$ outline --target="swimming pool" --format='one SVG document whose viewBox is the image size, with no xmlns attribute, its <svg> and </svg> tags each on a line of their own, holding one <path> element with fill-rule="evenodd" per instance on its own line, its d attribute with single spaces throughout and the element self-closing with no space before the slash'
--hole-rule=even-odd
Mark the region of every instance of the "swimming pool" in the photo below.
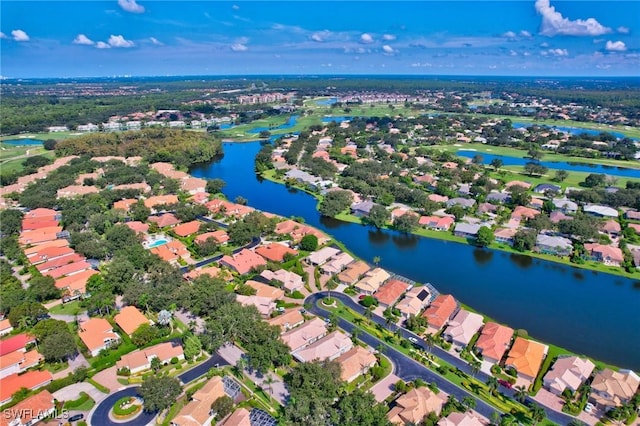
<svg viewBox="0 0 640 426">
<path fill-rule="evenodd" d="M 164 239 L 158 239 L 151 243 L 146 247 L 151 248 L 152 248 L 160 246 L 165 244 L 168 243 L 168 240 Z"/>
</svg>

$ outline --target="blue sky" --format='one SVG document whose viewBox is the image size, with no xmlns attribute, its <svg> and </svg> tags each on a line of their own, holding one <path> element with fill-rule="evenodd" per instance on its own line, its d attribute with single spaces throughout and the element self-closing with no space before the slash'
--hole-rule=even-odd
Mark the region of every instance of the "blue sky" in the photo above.
<svg viewBox="0 0 640 426">
<path fill-rule="evenodd" d="M 42 2 L 1 0 L 0 5 L 0 74 L 5 77 L 65 77 L 131 75 L 348 74 L 489 75 L 562 76 L 638 76 L 640 68 L 640 1 L 571 1 L 549 0 L 485 1 L 296 1 L 153 1 L 135 0 Z"/>
</svg>

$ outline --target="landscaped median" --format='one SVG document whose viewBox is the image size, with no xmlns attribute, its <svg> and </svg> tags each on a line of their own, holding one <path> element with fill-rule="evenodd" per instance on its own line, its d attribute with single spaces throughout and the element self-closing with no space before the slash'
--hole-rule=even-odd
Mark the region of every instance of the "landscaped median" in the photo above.
<svg viewBox="0 0 640 426">
<path fill-rule="evenodd" d="M 143 406 L 141 402 L 138 398 L 126 396 L 116 401 L 112 409 L 112 414 L 116 419 L 121 420 L 130 419 L 142 410 Z"/>
</svg>

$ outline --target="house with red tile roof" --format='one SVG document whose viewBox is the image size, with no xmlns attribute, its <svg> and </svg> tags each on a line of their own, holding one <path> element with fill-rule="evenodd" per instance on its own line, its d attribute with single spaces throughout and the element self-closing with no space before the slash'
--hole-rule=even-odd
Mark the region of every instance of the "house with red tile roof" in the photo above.
<svg viewBox="0 0 640 426">
<path fill-rule="evenodd" d="M 59 220 L 61 213 L 55 210 L 46 208 L 36 208 L 25 213 L 22 220 L 29 219 L 38 219 L 47 218 L 53 220 Z"/>
<path fill-rule="evenodd" d="M 154 222 L 161 228 L 174 226 L 180 223 L 180 220 L 175 217 L 172 213 L 167 213 L 157 216 L 152 216 L 148 218 L 148 222 Z"/>
<path fill-rule="evenodd" d="M 78 335 L 88 349 L 92 356 L 97 356 L 102 350 L 107 349 L 113 344 L 120 340 L 119 336 L 114 331 L 112 326 L 106 319 L 100 318 L 90 318 L 89 320 L 79 324 L 79 330 Z"/>
<path fill-rule="evenodd" d="M 23 219 L 22 224 L 21 231 L 30 231 L 39 229 L 59 226 L 59 221 L 54 219 L 44 218 L 40 219 Z"/>
<path fill-rule="evenodd" d="M 149 369 L 151 366 L 151 361 L 153 358 L 157 358 L 164 364 L 170 362 L 173 357 L 177 358 L 179 360 L 184 360 L 184 356 L 183 347 L 179 344 L 173 341 L 169 341 L 123 355 L 121 359 L 116 364 L 117 369 L 126 368 L 133 374 Z"/>
<path fill-rule="evenodd" d="M 197 192 L 196 194 L 192 195 L 193 196 L 189 198 L 189 201 L 199 204 L 207 204 L 205 203 L 209 201 L 210 194 L 206 192 Z"/>
<path fill-rule="evenodd" d="M 361 375 L 366 374 L 377 362 L 376 356 L 368 350 L 358 345 L 357 345 L 352 348 L 335 359 L 335 361 L 341 366 L 341 373 L 340 377 L 342 381 L 349 383 L 351 382 Z"/>
<path fill-rule="evenodd" d="M 256 253 L 264 258 L 269 261 L 276 262 L 280 262 L 284 261 L 284 257 L 288 254 L 292 256 L 298 255 L 298 251 L 294 250 L 283 244 L 277 243 L 269 243 L 269 244 L 262 246 L 257 247 L 255 250 Z"/>
<path fill-rule="evenodd" d="M 604 263 L 605 265 L 620 266 L 624 261 L 624 255 L 620 248 L 596 243 L 588 243 L 584 245 L 585 250 L 592 260 Z"/>
<path fill-rule="evenodd" d="M 10 337 L 6 339 L 0 340 L 0 357 L 16 351 L 22 352 L 26 352 L 26 346 L 32 343 L 35 343 L 36 341 L 35 337 L 26 333 L 22 333 Z"/>
<path fill-rule="evenodd" d="M 381 306 L 386 307 L 392 306 L 406 291 L 409 287 L 409 284 L 399 280 L 395 279 L 389 279 L 385 284 L 381 286 L 375 294 L 375 298 L 377 299 Z"/>
<path fill-rule="evenodd" d="M 53 380 L 53 376 L 49 371 L 45 370 L 46 371 L 29 371 L 23 374 L 13 374 L 0 379 L 0 405 L 4 405 L 11 400 L 13 395 L 22 388 L 26 388 L 30 390 L 34 390 L 47 385 Z"/>
<path fill-rule="evenodd" d="M 70 276 L 75 275 L 84 271 L 92 269 L 92 266 L 85 259 L 80 261 L 66 264 L 57 268 L 51 269 L 43 273 L 43 275 L 50 276 L 55 279 L 60 278 L 64 276 Z"/>
<path fill-rule="evenodd" d="M 228 267 L 242 275 L 246 274 L 255 269 L 261 266 L 266 266 L 267 262 L 264 258 L 249 250 L 243 249 L 238 253 L 231 256 L 226 255 L 222 257 L 220 261 L 219 260 L 220 265 Z"/>
<path fill-rule="evenodd" d="M 101 190 L 95 186 L 71 185 L 64 188 L 59 189 L 57 192 L 57 198 L 71 198 L 85 195 L 90 194 L 97 193 Z"/>
<path fill-rule="evenodd" d="M 20 402 L 14 406 L 5 410 L 0 418 L 0 426 L 29 426 L 34 425 L 43 419 L 51 415 L 55 412 L 55 403 L 53 395 L 48 390 L 43 391 L 29 397 Z"/>
<path fill-rule="evenodd" d="M 69 241 L 65 239 L 57 239 L 55 240 L 46 242 L 32 247 L 25 248 L 22 250 L 32 264 L 33 264 L 33 259 L 42 251 L 46 249 L 54 248 L 67 247 L 69 246 Z M 47 259 L 40 259 L 43 263 Z M 73 252 L 73 250 L 70 250 L 69 253 Z"/>
<path fill-rule="evenodd" d="M 12 374 L 21 373 L 28 369 L 36 366 L 45 359 L 37 350 L 34 349 L 27 352 L 19 351 L 15 351 L 2 356 L 0 356 L 0 379 L 8 376 Z"/>
<path fill-rule="evenodd" d="M 230 239 L 226 231 L 222 230 L 218 230 L 211 232 L 207 232 L 203 234 L 197 236 L 194 240 L 195 244 L 200 244 L 204 243 L 207 239 L 212 238 L 219 244 L 223 244 L 227 243 Z"/>
<path fill-rule="evenodd" d="M 10 333 L 13 331 L 13 327 L 12 327 L 8 318 L 4 318 L 6 319 L 0 320 L 0 336 L 3 336 Z"/>
<path fill-rule="evenodd" d="M 516 228 L 500 228 L 494 232 L 494 235 L 496 242 L 507 244 L 512 246 L 514 242 L 514 237 L 519 230 Z"/>
<path fill-rule="evenodd" d="M 150 252 L 158 256 L 165 261 L 173 264 L 177 264 L 179 259 L 181 258 L 186 261 L 190 260 L 191 254 L 183 243 L 177 240 L 174 240 L 167 243 L 150 249 Z"/>
<path fill-rule="evenodd" d="M 233 277 L 230 272 L 219 268 L 214 266 L 208 266 L 206 267 L 198 268 L 191 271 L 185 273 L 183 276 L 187 281 L 192 281 L 199 277 L 203 275 L 208 275 L 213 278 L 220 278 L 226 281 L 233 281 Z"/>
<path fill-rule="evenodd" d="M 140 311 L 137 307 L 133 306 L 126 306 L 121 309 L 119 313 L 114 316 L 114 320 L 119 327 L 128 335 L 130 336 L 143 324 L 149 324 L 150 322 Z"/>
<path fill-rule="evenodd" d="M 441 216 L 421 216 L 419 220 L 419 225 L 439 231 L 446 231 L 455 223 L 455 219 L 449 216 L 439 217 Z"/>
<path fill-rule="evenodd" d="M 537 342 L 517 336 L 509 352 L 508 357 L 505 362 L 505 368 L 513 368 L 517 373 L 518 378 L 523 380 L 529 383 L 533 383 L 541 367 L 543 361 L 548 351 L 548 346 Z"/>
<path fill-rule="evenodd" d="M 56 288 L 63 290 L 63 293 L 69 298 L 77 298 L 86 293 L 86 284 L 91 276 L 99 273 L 92 269 L 85 270 L 76 274 L 57 279 L 55 283 Z"/>
<path fill-rule="evenodd" d="M 416 424 L 420 424 L 425 417 L 431 412 L 435 412 L 438 416 L 447 400 L 446 396 L 442 392 L 436 393 L 427 387 L 417 387 L 400 396 L 396 401 L 395 406 L 391 409 L 387 415 L 388 420 L 395 425 Z"/>
<path fill-rule="evenodd" d="M 197 233 L 202 223 L 198 220 L 195 220 L 178 225 L 173 228 L 173 232 L 177 235 L 181 237 L 186 237 L 193 234 Z"/>
<path fill-rule="evenodd" d="M 43 274 L 48 271 L 72 263 L 83 261 L 85 260 L 84 256 L 76 253 L 71 253 L 71 254 L 64 256 L 51 260 L 36 265 L 36 269 Z"/>
<path fill-rule="evenodd" d="M 138 200 L 136 199 L 125 199 L 114 202 L 113 207 L 113 209 L 118 209 L 127 212 L 129 211 L 132 205 L 136 204 Z"/>
<path fill-rule="evenodd" d="M 540 211 L 530 208 L 522 206 L 517 206 L 512 213 L 511 216 L 512 219 L 520 220 L 525 219 L 531 219 L 540 214 Z"/>
<path fill-rule="evenodd" d="M 47 261 L 56 260 L 63 257 L 75 254 L 75 251 L 71 248 L 67 246 L 56 247 L 56 246 L 51 247 L 47 246 L 40 249 L 36 251 L 31 252 L 28 258 L 32 265 L 36 265 L 47 262 Z"/>
<path fill-rule="evenodd" d="M 19 244 L 23 246 L 28 245 L 34 245 L 58 239 L 58 235 L 62 232 L 63 228 L 60 226 L 54 226 L 27 231 L 21 232 L 18 240 Z"/>
<path fill-rule="evenodd" d="M 479 337 L 476 342 L 475 345 L 476 350 L 482 354 L 483 359 L 495 364 L 499 363 L 507 350 L 511 344 L 511 340 L 515 331 L 511 328 L 494 322 L 487 322 L 484 326 Z"/>
<path fill-rule="evenodd" d="M 451 317 L 458 311 L 459 307 L 458 303 L 452 295 L 438 295 L 425 311 L 422 316 L 427 319 L 428 326 L 426 330 L 427 334 L 436 334 L 441 328 L 445 326 Z"/>
<path fill-rule="evenodd" d="M 144 182 L 139 182 L 141 183 L 135 183 L 123 184 L 117 185 L 112 188 L 112 190 L 139 190 L 143 193 L 148 193 L 152 190 L 151 186 Z"/>
</svg>

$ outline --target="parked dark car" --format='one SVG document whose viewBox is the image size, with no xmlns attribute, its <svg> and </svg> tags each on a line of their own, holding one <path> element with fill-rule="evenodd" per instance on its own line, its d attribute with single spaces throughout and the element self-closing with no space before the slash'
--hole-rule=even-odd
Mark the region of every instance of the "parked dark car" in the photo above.
<svg viewBox="0 0 640 426">
<path fill-rule="evenodd" d="M 78 421 L 83 419 L 84 417 L 84 415 L 82 414 L 77 414 L 72 416 L 67 420 L 70 422 Z"/>
<path fill-rule="evenodd" d="M 512 387 L 512 384 L 509 382 L 503 379 L 499 379 L 498 382 L 501 385 L 509 389 L 513 388 Z"/>
</svg>

